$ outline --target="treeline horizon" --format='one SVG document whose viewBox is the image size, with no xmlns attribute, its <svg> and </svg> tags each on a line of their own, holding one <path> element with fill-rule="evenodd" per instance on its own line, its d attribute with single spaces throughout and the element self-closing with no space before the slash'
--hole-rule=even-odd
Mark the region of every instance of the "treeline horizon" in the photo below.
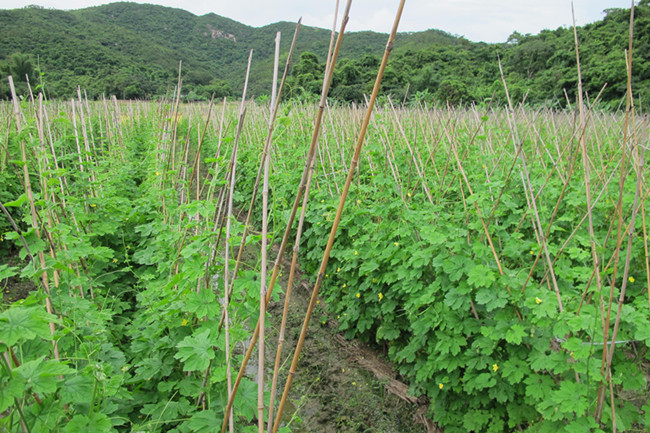
<svg viewBox="0 0 650 433">
<path fill-rule="evenodd" d="M 27 77 L 34 92 L 41 91 L 50 99 L 74 97 L 79 86 L 91 100 L 114 95 L 120 99 L 158 99 L 171 94 L 177 82 L 180 61 L 183 100 L 188 102 L 227 97 L 231 99 L 240 96 L 246 60 L 251 49 L 254 53 L 250 93 L 264 102 L 270 93 L 274 36 L 277 31 L 282 31 L 282 54 L 285 59 L 295 23 L 282 22 L 256 28 L 213 14 L 196 16 L 186 11 L 161 6 L 130 3 L 114 3 L 106 5 L 71 11 L 61 11 L 34 6 L 11 10 L 0 10 L 0 24 L 6 29 L 0 37 L 0 99 L 10 99 L 7 76 L 12 75 L 18 95 L 28 97 Z M 488 102 L 496 106 L 505 104 L 505 93 L 499 67 L 500 60 L 512 101 L 539 107 L 563 108 L 575 102 L 578 85 L 578 71 L 573 28 L 560 28 L 533 35 L 514 32 L 505 43 L 475 42 L 438 30 L 400 34 L 386 72 L 382 92 L 397 102 L 457 105 Z M 577 28 L 583 87 L 590 101 L 598 99 L 600 108 L 616 110 L 624 103 L 627 79 L 625 53 L 628 46 L 630 9 L 605 9 L 603 19 Z M 335 101 L 360 103 L 371 91 L 386 35 L 373 32 L 353 32 L 346 34 L 329 96 Z M 312 102 L 320 91 L 330 31 L 311 27 L 302 27 L 284 98 Z M 650 59 L 642 53 L 650 52 L 650 0 L 641 0 L 635 8 L 632 86 L 639 109 L 650 99 Z"/>
</svg>

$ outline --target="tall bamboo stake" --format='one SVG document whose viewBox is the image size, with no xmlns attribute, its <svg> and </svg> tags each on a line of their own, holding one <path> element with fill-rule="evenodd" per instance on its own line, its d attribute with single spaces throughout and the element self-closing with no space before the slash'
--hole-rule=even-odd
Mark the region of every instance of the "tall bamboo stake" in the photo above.
<svg viewBox="0 0 650 433">
<path fill-rule="evenodd" d="M 247 70 L 239 113 L 239 121 L 233 151 L 233 164 L 230 176 L 228 202 L 228 209 L 226 217 L 226 226 L 224 275 L 224 292 L 226 293 L 224 302 L 225 318 L 226 359 L 227 367 L 227 381 L 228 393 L 230 396 L 231 390 L 231 364 L 230 353 L 229 330 L 229 319 L 228 315 L 229 303 L 228 289 L 229 273 L 230 232 L 233 213 L 233 200 L 235 181 L 238 147 L 245 115 L 245 105 L 247 88 L 252 58 L 253 50 L 251 50 L 249 54 Z M 234 433 L 234 423 L 232 415 L 230 413 L 230 432 Z"/>
<path fill-rule="evenodd" d="M 398 9 L 377 76 L 370 101 L 368 105 L 350 165 L 345 185 L 342 192 L 336 214 L 310 301 L 305 317 L 285 386 L 273 427 L 273 433 L 278 432 L 283 411 L 294 376 L 311 317 L 318 297 L 318 293 L 324 277 L 329 257 L 336 235 L 351 182 L 357 167 L 359 157 L 373 109 L 380 87 L 389 56 L 393 48 L 394 41 L 404 5 L 405 0 L 401 0 Z"/>
<path fill-rule="evenodd" d="M 349 19 L 349 12 L 352 0 L 348 0 L 336 45 L 332 56 L 331 65 L 324 78 L 319 109 L 315 120 L 311 143 L 300 183 L 280 246 L 278 254 L 276 258 L 270 282 L 267 289 L 266 302 L 268 304 L 273 291 L 274 286 L 282 261 L 283 256 L 302 195 L 304 191 L 310 165 L 311 161 L 314 157 L 320 131 L 320 127 L 324 110 L 327 93 L 329 89 L 333 75 L 334 66 L 336 62 L 342 41 L 345 28 Z M 252 353 L 252 349 L 258 338 L 259 334 L 259 323 L 258 323 L 252 337 L 250 346 L 245 355 L 225 411 L 224 421 L 222 425 L 222 433 L 224 433 L 227 420 L 230 415 L 229 412 L 232 407 L 237 390 L 245 371 L 245 368 Z"/>
</svg>

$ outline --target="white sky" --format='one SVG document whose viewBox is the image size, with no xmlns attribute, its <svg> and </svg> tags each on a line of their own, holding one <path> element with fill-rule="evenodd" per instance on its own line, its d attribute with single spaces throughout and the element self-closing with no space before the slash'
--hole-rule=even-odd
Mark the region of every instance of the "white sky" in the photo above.
<svg viewBox="0 0 650 433">
<path fill-rule="evenodd" d="M 434 28 L 465 37 L 471 41 L 504 42 L 513 31 L 536 34 L 541 30 L 571 25 L 571 0 L 407 0 L 399 31 L 418 31 Z M 152 3 L 185 9 L 197 15 L 213 12 L 256 27 L 279 21 L 296 21 L 302 15 L 304 25 L 331 28 L 336 0 L 137 0 L 138 3 Z M 370 30 L 389 33 L 399 0 L 353 0 L 347 31 Z M 576 23 L 581 26 L 604 17 L 602 10 L 609 8 L 629 8 L 632 0 L 574 0 Z M 37 4 L 48 8 L 63 9 L 75 9 L 107 3 L 111 0 L 1 0 L 0 9 L 20 8 L 30 4 Z M 340 9 L 344 8 L 346 0 L 340 0 Z"/>
</svg>

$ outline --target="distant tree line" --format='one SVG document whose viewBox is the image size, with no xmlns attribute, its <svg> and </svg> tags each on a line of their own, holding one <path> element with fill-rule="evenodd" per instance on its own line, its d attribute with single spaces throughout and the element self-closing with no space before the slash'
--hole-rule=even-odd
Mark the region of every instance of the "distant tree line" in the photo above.
<svg viewBox="0 0 650 433">
<path fill-rule="evenodd" d="M 510 95 L 515 102 L 559 107 L 575 101 L 577 86 L 577 66 L 573 29 L 559 28 L 555 30 L 544 30 L 536 35 L 513 33 L 504 44 L 475 43 L 440 32 L 407 39 L 395 51 L 385 72 L 382 91 L 396 101 L 420 102 L 455 105 L 491 100 L 496 104 L 505 104 L 505 94 L 498 63 L 500 58 Z M 68 97 L 75 93 L 76 86 L 81 86 L 92 99 L 105 94 L 127 99 L 152 99 L 171 93 L 176 83 L 177 63 L 173 58 L 185 43 L 198 48 L 182 52 L 191 59 L 183 66 L 183 97 L 189 101 L 207 100 L 213 95 L 218 98 L 239 96 L 240 74 L 233 74 L 233 61 L 242 62 L 246 56 L 243 50 L 234 51 L 234 44 L 220 40 L 218 48 L 198 37 L 185 41 L 182 32 L 171 36 L 179 39 L 172 55 L 172 45 L 164 45 L 170 35 L 151 37 L 159 45 L 141 46 L 138 37 L 127 32 L 115 39 L 106 27 L 95 40 L 80 41 L 63 36 L 39 42 L 47 46 L 33 52 L 49 52 L 48 56 L 38 57 L 27 51 L 11 52 L 0 63 L 0 99 L 10 97 L 6 76 L 12 75 L 19 94 L 27 95 L 27 81 L 51 98 Z M 603 20 L 578 28 L 583 86 L 591 101 L 600 93 L 601 106 L 616 109 L 624 98 L 627 79 L 625 53 L 628 42 L 629 9 L 607 9 Z M 371 91 L 380 59 L 380 52 L 364 52 L 364 41 L 369 47 L 380 35 L 369 33 L 361 35 L 342 56 L 335 70 L 330 97 L 343 102 L 362 102 Z M 633 73 L 632 82 L 637 100 L 643 106 L 650 98 L 650 0 L 641 0 L 635 11 Z M 320 92 L 324 70 L 324 56 L 308 48 L 297 55 L 287 85 L 286 98 L 314 100 Z M 267 73 L 273 52 L 261 50 L 254 61 L 260 65 L 251 78 L 253 92 L 262 97 L 268 85 Z M 91 8 L 84 14 L 93 19 L 93 14 L 108 13 L 104 8 L 139 8 L 144 6 L 117 3 L 98 8 Z M 29 48 L 17 35 L 3 36 L 9 46 Z M 222 53 L 216 65 L 201 49 Z M 133 13 L 127 14 L 135 30 L 143 25 Z M 308 34 L 310 47 L 320 47 L 319 36 Z M 262 36 L 251 34 L 251 44 L 260 43 Z M 46 11 L 29 11 L 36 21 Z M 64 23 L 56 28 L 64 35 Z"/>
</svg>

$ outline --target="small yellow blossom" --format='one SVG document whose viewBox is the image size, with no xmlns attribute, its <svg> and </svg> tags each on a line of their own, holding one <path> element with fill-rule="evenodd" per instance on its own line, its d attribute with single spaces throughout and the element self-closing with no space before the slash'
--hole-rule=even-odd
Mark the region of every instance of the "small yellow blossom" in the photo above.
<svg viewBox="0 0 650 433">
<path fill-rule="evenodd" d="M 360 204 L 361 202 L 361 200 L 359 199 L 357 199 L 357 204 Z"/>
<path fill-rule="evenodd" d="M 372 281 L 373 283 L 377 283 L 377 279 L 375 278 L 373 278 Z"/>
<path fill-rule="evenodd" d="M 319 304 L 320 304 L 320 300 L 317 300 L 316 303 Z"/>
<path fill-rule="evenodd" d="M 329 276 L 329 274 L 326 274 L 325 277 L 328 278 Z"/>
<path fill-rule="evenodd" d="M 354 255 L 358 255 L 358 251 L 356 249 L 354 252 Z"/>
<path fill-rule="evenodd" d="M 112 260 L 113 263 L 117 263 L 118 261 L 118 259 L 114 258 Z"/>
<path fill-rule="evenodd" d="M 399 247 L 399 243 L 398 242 L 394 242 L 394 245 L 397 247 Z"/>
<path fill-rule="evenodd" d="M 161 173 L 157 171 L 156 174 L 156 176 L 159 176 L 160 174 Z"/>
<path fill-rule="evenodd" d="M 336 272 L 338 272 L 336 273 L 340 272 L 341 268 L 339 267 L 338 267 Z"/>
<path fill-rule="evenodd" d="M 347 284 L 345 283 L 341 286 L 344 288 L 348 287 L 347 286 Z"/>
<path fill-rule="evenodd" d="M 345 368 L 342 368 L 342 373 L 345 373 Z"/>
<path fill-rule="evenodd" d="M 630 283 L 634 283 L 635 281 L 634 277 L 630 276 L 628 279 L 628 280 Z"/>
<path fill-rule="evenodd" d="M 339 315 L 337 315 L 337 319 L 340 319 L 341 316 Z"/>
<path fill-rule="evenodd" d="M 358 298 L 360 298 L 360 296 L 361 296 L 359 292 L 356 294 L 357 299 Z"/>
<path fill-rule="evenodd" d="M 353 381 L 351 384 L 354 386 L 356 386 L 356 382 Z"/>
<path fill-rule="evenodd" d="M 321 203 L 324 203 L 324 200 L 321 200 Z"/>
<path fill-rule="evenodd" d="M 96 204 L 91 204 L 90 207 L 94 207 L 92 208 L 96 207 Z"/>
<path fill-rule="evenodd" d="M 384 295 L 380 292 L 378 295 L 379 301 L 381 301 L 383 299 Z"/>
<path fill-rule="evenodd" d="M 536 303 L 538 304 L 542 303 L 542 300 L 540 298 L 536 297 L 535 300 Z"/>
<path fill-rule="evenodd" d="M 530 252 L 531 255 L 535 255 L 534 251 L 532 249 Z"/>
<path fill-rule="evenodd" d="M 181 326 L 185 326 L 190 322 L 185 318 L 184 318 L 181 323 Z"/>
<path fill-rule="evenodd" d="M 323 320 L 322 323 L 324 326 L 326 323 L 326 321 Z"/>
<path fill-rule="evenodd" d="M 484 164 L 481 166 L 485 169 L 486 169 L 486 165 Z"/>
<path fill-rule="evenodd" d="M 439 383 L 439 389 L 443 390 L 442 389 L 444 388 L 444 384 L 443 383 Z"/>
<path fill-rule="evenodd" d="M 410 198 L 412 195 L 410 192 L 406 194 L 408 195 L 407 196 Z"/>
<path fill-rule="evenodd" d="M 123 366 L 121 370 L 123 371 L 121 372 L 125 372 L 127 371 L 129 367 L 125 365 L 126 366 Z"/>
<path fill-rule="evenodd" d="M 495 373 L 498 369 L 499 368 L 497 364 L 493 364 L 492 367 L 492 368 Z"/>
</svg>

